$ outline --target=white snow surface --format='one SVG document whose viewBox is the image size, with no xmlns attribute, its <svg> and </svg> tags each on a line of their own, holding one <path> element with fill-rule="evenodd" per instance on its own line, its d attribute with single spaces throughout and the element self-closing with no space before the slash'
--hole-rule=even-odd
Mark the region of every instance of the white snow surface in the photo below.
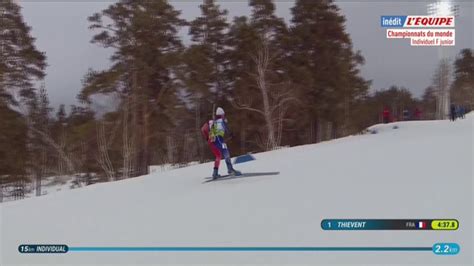
<svg viewBox="0 0 474 266">
<path fill-rule="evenodd" d="M 312 145 L 308 145 L 255 154 L 257 160 L 235 166 L 245 173 L 279 171 L 279 175 L 238 178 L 203 184 L 204 178 L 211 174 L 212 164 L 208 163 L 111 183 L 104 183 L 78 189 L 58 192 L 40 197 L 0 204 L 0 265 L 244 265 L 325 265 L 335 263 L 353 265 L 388 265 L 401 264 L 472 265 L 473 163 L 473 127 L 474 115 L 470 114 L 466 119 L 455 121 L 414 121 L 372 126 L 378 134 L 358 135 Z M 461 246 L 461 252 L 455 256 L 438 256 L 430 252 L 166 252 L 73 252 L 65 254 L 20 254 L 17 246 L 21 244 L 65 244 L 69 246 L 267 246 L 388 246 L 426 247 L 438 242 L 455 242 Z M 458 231 L 322 231 L 320 224 L 324 218 L 347 218 L 414 219 L 455 218 L 461 223 Z"/>
</svg>

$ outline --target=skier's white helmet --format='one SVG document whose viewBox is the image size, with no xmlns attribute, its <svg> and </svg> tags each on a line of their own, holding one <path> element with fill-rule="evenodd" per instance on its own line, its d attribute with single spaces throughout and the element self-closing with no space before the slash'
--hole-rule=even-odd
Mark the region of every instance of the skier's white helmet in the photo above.
<svg viewBox="0 0 474 266">
<path fill-rule="evenodd" d="M 218 107 L 216 110 L 216 115 L 221 116 L 225 115 L 225 113 L 223 109 L 224 108 Z"/>
</svg>

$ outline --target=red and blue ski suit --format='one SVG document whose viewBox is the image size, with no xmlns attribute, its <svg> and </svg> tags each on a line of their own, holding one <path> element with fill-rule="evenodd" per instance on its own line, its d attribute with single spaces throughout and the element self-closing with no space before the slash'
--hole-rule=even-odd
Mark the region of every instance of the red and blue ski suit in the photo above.
<svg viewBox="0 0 474 266">
<path fill-rule="evenodd" d="M 226 121 L 222 116 L 217 116 L 215 120 L 211 120 L 204 124 L 201 129 L 203 135 L 207 141 L 210 148 L 215 157 L 214 168 L 218 169 L 223 156 L 227 165 L 228 169 L 232 169 L 232 166 L 230 158 L 230 153 L 224 140 L 224 136 L 229 133 Z"/>
</svg>

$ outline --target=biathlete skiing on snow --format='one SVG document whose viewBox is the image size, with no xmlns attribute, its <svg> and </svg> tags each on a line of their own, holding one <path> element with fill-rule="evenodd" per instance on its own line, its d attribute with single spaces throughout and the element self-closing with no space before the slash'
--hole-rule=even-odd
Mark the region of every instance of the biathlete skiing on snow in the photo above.
<svg viewBox="0 0 474 266">
<path fill-rule="evenodd" d="M 229 175 L 241 175 L 241 172 L 234 169 L 230 157 L 230 153 L 228 148 L 224 140 L 225 135 L 226 136 L 231 134 L 227 126 L 227 119 L 225 119 L 225 114 L 224 110 L 220 107 L 218 107 L 215 113 L 215 118 L 207 122 L 202 126 L 201 131 L 215 157 L 215 159 L 212 177 L 215 179 L 220 177 L 218 171 L 221 159 L 224 157 L 227 168 Z"/>
</svg>

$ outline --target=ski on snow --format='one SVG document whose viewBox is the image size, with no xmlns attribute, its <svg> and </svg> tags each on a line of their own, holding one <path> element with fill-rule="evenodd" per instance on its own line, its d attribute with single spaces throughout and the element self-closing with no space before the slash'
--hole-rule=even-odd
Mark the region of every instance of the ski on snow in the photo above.
<svg viewBox="0 0 474 266">
<path fill-rule="evenodd" d="M 215 181 L 219 181 L 230 180 L 240 178 L 252 177 L 265 176 L 279 175 L 280 172 L 252 172 L 250 173 L 243 173 L 239 175 L 223 175 L 219 177 L 215 178 L 211 177 L 206 177 L 204 182 L 202 183 L 207 183 Z"/>
</svg>

